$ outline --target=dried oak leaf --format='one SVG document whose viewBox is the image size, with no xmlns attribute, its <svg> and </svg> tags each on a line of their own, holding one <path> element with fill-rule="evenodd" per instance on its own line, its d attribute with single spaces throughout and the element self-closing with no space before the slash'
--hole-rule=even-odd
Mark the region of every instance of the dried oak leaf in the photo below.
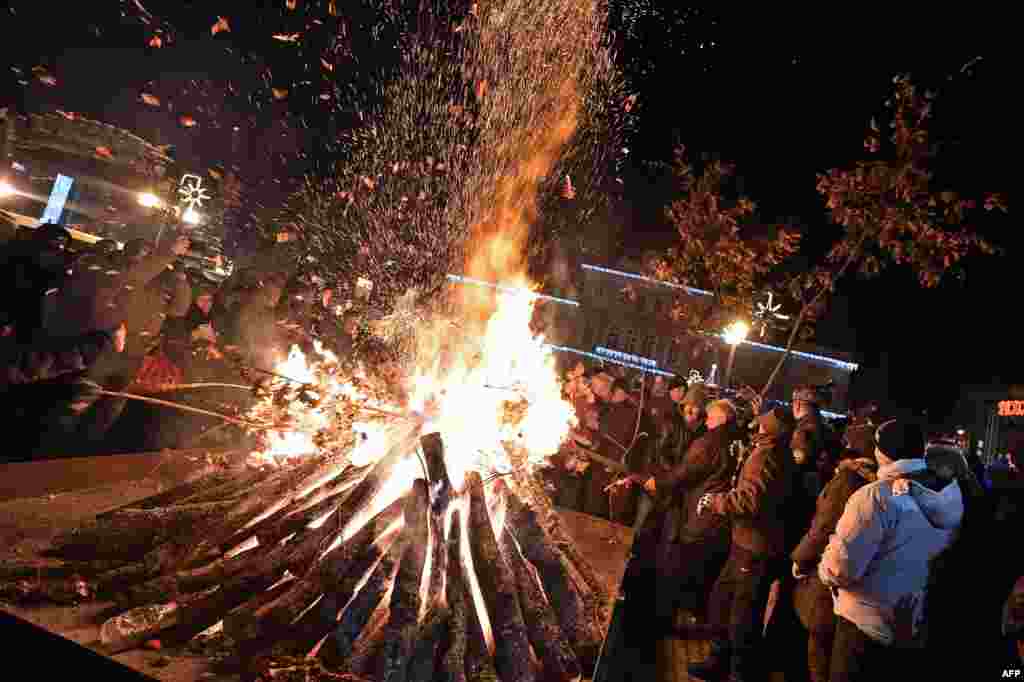
<svg viewBox="0 0 1024 682">
<path fill-rule="evenodd" d="M 211 35 L 215 35 L 221 32 L 230 32 L 230 27 L 227 18 L 218 16 L 217 21 L 211 27 Z"/>
</svg>

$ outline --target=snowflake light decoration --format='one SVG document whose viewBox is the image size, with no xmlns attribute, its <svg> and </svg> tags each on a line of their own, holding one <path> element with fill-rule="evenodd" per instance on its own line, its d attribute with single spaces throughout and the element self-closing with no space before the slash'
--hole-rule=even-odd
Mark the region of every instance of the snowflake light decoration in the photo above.
<svg viewBox="0 0 1024 682">
<path fill-rule="evenodd" d="M 202 185 L 202 177 L 191 174 L 186 174 L 181 177 L 178 193 L 182 198 L 182 205 L 187 209 L 195 210 L 202 207 L 202 202 L 210 199 L 206 189 Z"/>
<path fill-rule="evenodd" d="M 754 315 L 761 323 L 760 337 L 764 338 L 768 324 L 773 320 L 789 320 L 791 316 L 778 313 L 782 305 L 773 303 L 773 292 L 767 292 L 767 303 L 757 303 L 755 308 Z"/>
<path fill-rule="evenodd" d="M 687 384 L 700 383 L 704 383 L 704 377 L 699 371 L 695 369 L 691 369 L 688 374 L 687 379 Z"/>
</svg>

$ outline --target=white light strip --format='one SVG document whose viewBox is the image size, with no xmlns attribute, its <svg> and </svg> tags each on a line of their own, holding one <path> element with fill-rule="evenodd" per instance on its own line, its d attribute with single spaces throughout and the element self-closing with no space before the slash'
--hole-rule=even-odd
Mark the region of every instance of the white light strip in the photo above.
<svg viewBox="0 0 1024 682">
<path fill-rule="evenodd" d="M 663 281 L 640 275 L 597 266 L 583 264 L 583 269 L 606 273 L 643 281 L 672 288 L 682 289 L 693 295 L 697 295 L 714 297 L 713 292 Z"/>
<path fill-rule="evenodd" d="M 657 368 L 658 364 L 656 360 L 651 359 L 627 353 L 620 351 L 598 346 L 593 351 L 599 355 L 613 357 L 628 362 L 653 368 Z"/>
<path fill-rule="evenodd" d="M 524 288 L 509 287 L 481 280 L 452 274 L 448 274 L 447 279 L 460 283 L 477 285 L 489 287 L 506 293 L 515 294 L 527 294 L 535 298 L 552 301 L 569 305 L 576 306 L 580 305 L 577 301 L 536 293 Z"/>
<path fill-rule="evenodd" d="M 802 358 L 822 362 L 831 366 L 851 372 L 855 371 L 859 368 L 859 364 L 843 361 L 838 359 L 806 352 L 792 350 L 789 354 Z M 781 347 L 770 345 L 744 339 L 741 343 L 762 349 L 781 353 L 785 353 L 786 349 Z M 719 336 L 724 340 L 725 334 Z"/>
<path fill-rule="evenodd" d="M 670 377 L 677 376 L 669 372 L 633 364 L 628 362 L 616 360 L 612 358 L 581 350 L 552 344 L 544 344 L 544 348 L 560 351 L 568 352 L 588 357 L 605 362 L 609 362 L 640 370 L 649 373 Z"/>
</svg>

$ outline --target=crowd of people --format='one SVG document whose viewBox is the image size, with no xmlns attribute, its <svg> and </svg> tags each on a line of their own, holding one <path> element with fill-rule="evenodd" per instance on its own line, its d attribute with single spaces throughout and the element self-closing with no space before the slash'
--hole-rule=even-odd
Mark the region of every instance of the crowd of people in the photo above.
<svg viewBox="0 0 1024 682">
<path fill-rule="evenodd" d="M 581 365 L 571 372 L 565 395 L 575 402 L 581 424 L 548 473 L 549 488 L 557 505 L 631 525 L 641 494 L 653 501 L 653 511 L 635 527 L 634 551 L 624 585 L 630 600 L 627 639 L 641 661 L 655 660 L 657 639 L 678 636 L 712 640 L 710 657 L 689 667 L 690 677 L 701 680 L 762 680 L 766 670 L 784 671 L 787 679 L 821 681 L 894 679 L 900 670 L 941 666 L 951 651 L 962 650 L 974 670 L 1019 666 L 1024 657 L 1024 568 L 1008 545 L 1023 526 L 1016 500 L 991 487 L 992 473 L 1023 481 L 1013 456 L 986 469 L 975 455 L 944 442 L 932 442 L 921 425 L 912 420 L 883 419 L 867 410 L 852 416 L 845 425 L 830 426 L 820 414 L 829 396 L 820 387 L 800 386 L 793 390 L 791 406 L 766 403 L 749 388 L 726 400 L 705 385 L 647 379 L 634 391 L 620 370 L 586 371 Z M 607 461 L 626 465 L 623 474 Z M 653 621 L 659 637 L 649 637 Z"/>
<path fill-rule="evenodd" d="M 795 388 L 790 406 L 767 404 L 750 389 L 726 399 L 704 384 L 658 378 L 632 383 L 614 370 L 588 373 L 581 365 L 571 371 L 564 390 L 581 423 L 547 475 L 557 505 L 633 526 L 642 495 L 653 502 L 655 511 L 639 524 L 626 584 L 643 622 L 628 629 L 634 637 L 655 622 L 663 635 L 685 627 L 704 627 L 714 640 L 710 657 L 689 670 L 696 680 L 748 679 L 780 662 L 799 660 L 800 673 L 814 681 L 886 679 L 893 666 L 940 656 L 970 639 L 978 665 L 1001 665 L 1008 655 L 1024 655 L 1024 571 L 1011 546 L 1021 527 L 1020 508 L 998 495 L 993 482 L 1022 479 L 1014 453 L 986 469 L 974 455 L 944 444 L 930 444 L 918 423 L 861 414 L 837 430 L 820 415 L 828 396 L 812 385 Z M 336 304 L 334 289 L 315 277 L 275 270 L 239 269 L 220 285 L 190 280 L 178 261 L 191 245 L 186 234 L 159 242 L 104 240 L 87 249 L 72 249 L 71 235 L 58 225 L 43 224 L 28 238 L 7 243 L 0 254 L 6 294 L 0 307 L 0 389 L 26 449 L 4 452 L 6 460 L 110 452 L 112 435 L 126 420 L 127 392 L 143 383 L 236 382 L 254 368 L 268 370 L 294 343 L 311 353 L 316 338 L 341 357 L 351 357 L 359 342 L 360 316 Z M 126 431 L 153 447 L 162 430 L 144 425 Z M 122 451 L 139 451 L 139 441 Z"/>
<path fill-rule="evenodd" d="M 85 247 L 74 243 L 68 230 L 54 224 L 43 224 L 24 239 L 13 240 L 0 248 L 6 295 L 0 305 L 0 351 L 3 361 L 0 389 L 24 435 L 22 450 L 4 452 L 6 460 L 137 451 L 181 446 L 185 432 L 195 431 L 195 419 L 185 428 L 175 428 L 176 413 L 155 413 L 152 407 L 115 394 L 153 393 L 154 387 L 216 382 L 246 385 L 254 369 L 271 371 L 294 343 L 311 354 L 315 339 L 344 359 L 351 356 L 361 330 L 359 312 L 339 307 L 333 287 L 313 276 L 265 268 L 237 269 L 220 285 L 185 271 L 180 258 L 191 248 L 188 235 L 171 236 L 159 243 L 135 238 L 122 245 L 107 239 Z M 252 397 L 243 392 L 204 391 L 201 396 L 203 403 L 243 405 Z"/>
</svg>

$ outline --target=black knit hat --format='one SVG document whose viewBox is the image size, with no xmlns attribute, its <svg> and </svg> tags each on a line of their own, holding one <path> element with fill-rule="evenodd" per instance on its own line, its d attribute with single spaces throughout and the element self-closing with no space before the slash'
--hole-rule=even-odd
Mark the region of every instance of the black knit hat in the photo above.
<svg viewBox="0 0 1024 682">
<path fill-rule="evenodd" d="M 894 461 L 906 459 L 919 459 L 924 457 L 926 442 L 923 428 L 918 424 L 910 421 L 890 420 L 879 426 L 875 435 L 875 442 L 879 450 L 889 459 Z"/>
</svg>

